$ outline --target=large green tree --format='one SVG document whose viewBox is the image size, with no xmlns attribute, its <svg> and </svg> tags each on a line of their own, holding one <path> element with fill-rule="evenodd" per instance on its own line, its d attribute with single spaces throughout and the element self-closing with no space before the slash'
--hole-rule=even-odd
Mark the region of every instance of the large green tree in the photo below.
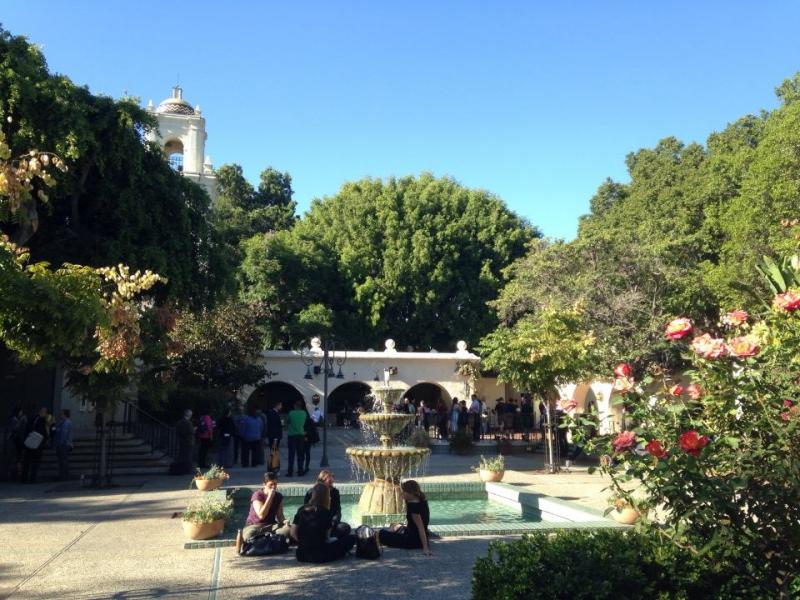
<svg viewBox="0 0 800 600">
<path fill-rule="evenodd" d="M 503 271 L 513 260 L 523 255 L 527 241 L 538 235 L 536 230 L 509 210 L 499 198 L 483 190 L 468 189 L 452 179 L 423 174 L 418 177 L 367 179 L 345 184 L 335 196 L 313 201 L 309 211 L 292 229 L 248 241 L 241 276 L 245 297 L 265 302 L 277 317 L 271 329 L 271 343 L 284 346 L 296 345 L 313 329 L 332 332 L 352 347 L 376 346 L 386 337 L 394 337 L 400 346 L 449 348 L 461 337 L 473 344 L 496 325 L 496 317 L 486 304 L 495 298 L 504 281 Z"/>
</svg>

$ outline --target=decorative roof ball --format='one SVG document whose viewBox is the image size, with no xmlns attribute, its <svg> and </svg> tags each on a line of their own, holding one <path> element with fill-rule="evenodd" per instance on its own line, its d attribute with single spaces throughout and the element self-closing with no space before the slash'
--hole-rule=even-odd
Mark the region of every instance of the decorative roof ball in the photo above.
<svg viewBox="0 0 800 600">
<path fill-rule="evenodd" d="M 467 344 L 465 341 L 461 340 L 462 341 L 458 341 L 456 346 L 458 351 L 461 352 L 466 352 L 467 350 Z"/>
<path fill-rule="evenodd" d="M 385 342 L 385 346 L 386 350 L 394 350 L 396 345 L 395 341 L 392 339 L 387 339 Z"/>
<path fill-rule="evenodd" d="M 321 348 L 321 339 L 318 337 L 313 337 L 311 340 L 311 344 L 312 350 L 317 350 Z"/>
</svg>

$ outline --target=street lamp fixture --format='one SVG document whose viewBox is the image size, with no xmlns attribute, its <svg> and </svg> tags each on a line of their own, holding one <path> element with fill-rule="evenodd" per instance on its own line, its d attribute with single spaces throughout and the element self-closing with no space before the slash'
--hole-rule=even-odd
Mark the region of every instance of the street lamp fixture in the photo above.
<svg viewBox="0 0 800 600">
<path fill-rule="evenodd" d="M 318 337 L 311 339 L 311 348 L 301 348 L 299 352 L 301 360 L 307 369 L 304 379 L 313 380 L 315 375 L 323 374 L 323 396 L 322 400 L 323 408 L 323 451 L 320 463 L 320 467 L 324 468 L 329 466 L 327 451 L 328 403 L 328 379 L 334 377 L 338 379 L 344 379 L 342 368 L 348 358 L 346 350 L 337 349 L 335 339 L 331 337 L 323 341 Z M 334 364 L 338 366 L 338 373 L 334 374 Z"/>
</svg>

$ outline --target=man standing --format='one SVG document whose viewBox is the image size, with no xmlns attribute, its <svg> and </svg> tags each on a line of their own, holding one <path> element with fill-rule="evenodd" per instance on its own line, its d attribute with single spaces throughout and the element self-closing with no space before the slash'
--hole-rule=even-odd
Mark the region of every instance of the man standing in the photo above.
<svg viewBox="0 0 800 600">
<path fill-rule="evenodd" d="M 287 422 L 288 458 L 288 468 L 286 476 L 290 478 L 293 474 L 295 456 L 297 456 L 298 470 L 298 475 L 301 476 L 305 474 L 303 460 L 305 456 L 305 425 L 307 414 L 303 407 L 304 402 L 301 400 L 296 400 L 293 410 L 288 413 Z"/>
<path fill-rule="evenodd" d="M 192 410 L 186 409 L 183 416 L 176 424 L 177 441 L 178 443 L 177 456 L 170 469 L 170 474 L 175 475 L 186 475 L 192 473 L 194 444 L 195 432 L 195 428 L 191 421 Z"/>
<path fill-rule="evenodd" d="M 244 416 L 241 420 L 241 425 L 240 434 L 242 438 L 241 459 L 241 463 L 244 468 L 257 465 L 259 456 L 263 457 L 262 439 L 263 437 L 263 422 L 253 411 L 248 415 Z"/>
<path fill-rule="evenodd" d="M 73 449 L 72 426 L 69 409 L 63 409 L 58 422 L 55 427 L 54 438 L 54 448 L 57 456 L 59 467 L 59 480 L 64 481 L 69 480 L 69 455 Z"/>
<path fill-rule="evenodd" d="M 322 418 L 322 413 L 319 406 L 320 399 L 318 395 L 315 394 L 312 398 L 312 402 L 314 406 L 313 410 L 311 414 L 311 418 L 315 425 L 320 425 Z"/>
<path fill-rule="evenodd" d="M 280 462 L 276 465 L 269 465 L 269 458 L 272 448 L 279 447 L 282 437 L 282 426 L 280 414 L 282 407 L 282 403 L 278 400 L 267 413 L 266 416 L 267 462 L 270 471 L 278 472 L 280 468 Z"/>
<path fill-rule="evenodd" d="M 469 409 L 470 419 L 472 427 L 473 440 L 478 441 L 480 440 L 481 432 L 481 422 L 482 404 L 475 393 L 471 395 L 471 404 Z"/>
<path fill-rule="evenodd" d="M 24 443 L 24 450 L 22 464 L 22 472 L 21 481 L 24 483 L 35 483 L 41 458 L 49 432 L 47 425 L 47 409 L 42 407 L 37 415 L 32 421 Z M 35 432 L 39 436 L 31 436 Z"/>
<path fill-rule="evenodd" d="M 268 430 L 269 424 L 268 419 L 268 415 L 263 412 L 259 407 L 255 412 L 255 417 L 261 421 L 262 425 L 261 429 L 262 433 L 260 452 L 255 460 L 258 461 L 252 463 L 253 466 L 265 464 L 268 464 L 269 451 Z"/>
</svg>

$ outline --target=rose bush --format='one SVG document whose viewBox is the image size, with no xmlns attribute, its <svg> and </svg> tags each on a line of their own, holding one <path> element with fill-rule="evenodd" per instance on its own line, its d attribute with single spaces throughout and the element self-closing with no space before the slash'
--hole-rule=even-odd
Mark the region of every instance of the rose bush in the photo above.
<svg viewBox="0 0 800 600">
<path fill-rule="evenodd" d="M 625 431 L 580 441 L 595 455 L 614 458 L 600 461 L 600 470 L 609 477 L 615 498 L 625 499 L 647 517 L 636 526 L 710 565 L 727 565 L 737 576 L 744 597 L 790 598 L 800 584 L 800 324 L 800 291 L 792 290 L 775 295 L 771 309 L 759 319 L 734 310 L 722 324 L 736 330 L 728 342 L 714 332 L 692 332 L 689 319 L 676 319 L 667 326 L 667 337 L 680 346 L 690 369 L 685 373 L 691 383 L 684 390 L 648 376 L 640 383 L 615 369 L 616 402 L 624 405 Z M 580 438 L 584 424 L 577 418 L 573 435 Z"/>
</svg>

